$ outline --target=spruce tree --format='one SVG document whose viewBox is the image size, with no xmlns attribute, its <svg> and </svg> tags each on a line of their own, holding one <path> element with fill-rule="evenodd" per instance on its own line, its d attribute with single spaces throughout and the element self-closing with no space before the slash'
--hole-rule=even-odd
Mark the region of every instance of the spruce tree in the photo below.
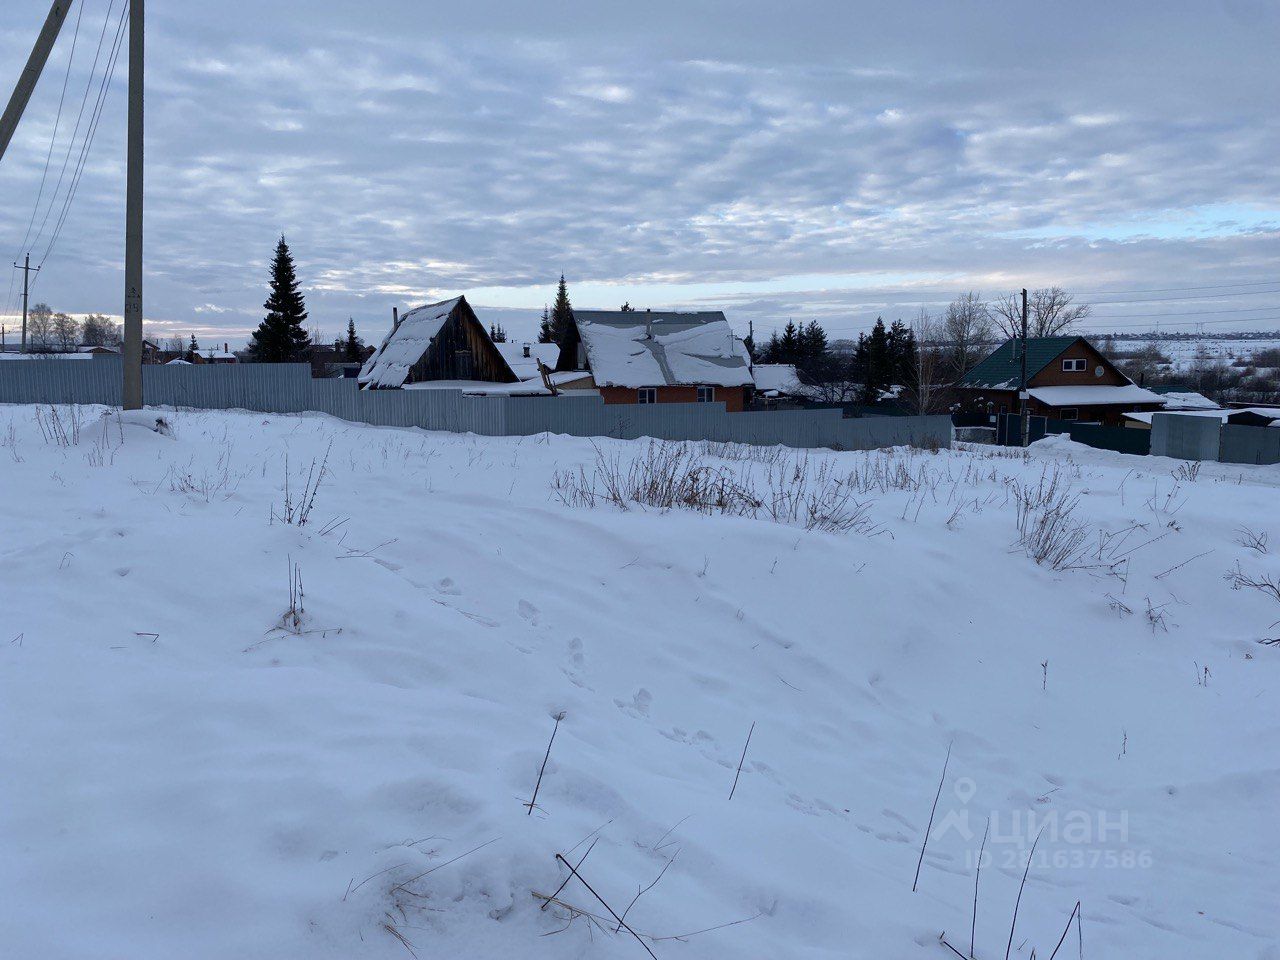
<svg viewBox="0 0 1280 960">
<path fill-rule="evenodd" d="M 793 321 L 789 320 L 778 343 L 776 363 L 795 364 L 799 358 L 800 342 L 799 331 Z"/>
<path fill-rule="evenodd" d="M 549 308 L 544 304 L 544 310 L 540 322 L 538 338 L 538 342 L 543 343 L 550 343 L 555 342 L 550 316 Z"/>
<path fill-rule="evenodd" d="M 357 335 L 353 318 L 349 317 L 346 337 L 343 345 L 344 361 L 349 362 L 361 362 L 364 358 L 364 341 Z"/>
<path fill-rule="evenodd" d="M 560 278 L 556 297 L 550 316 L 551 331 L 554 342 L 561 344 L 573 323 L 573 314 L 571 304 L 567 292 L 566 282 L 563 273 Z"/>
<path fill-rule="evenodd" d="M 257 362 L 296 362 L 307 359 L 311 342 L 304 325 L 308 315 L 296 276 L 294 262 L 284 237 L 280 237 L 271 268 L 270 293 L 264 305 L 268 313 L 251 337 L 249 344 L 250 357 Z"/>
<path fill-rule="evenodd" d="M 192 334 L 185 359 L 189 361 L 194 361 L 195 357 L 199 351 L 199 345 L 196 336 Z"/>
</svg>

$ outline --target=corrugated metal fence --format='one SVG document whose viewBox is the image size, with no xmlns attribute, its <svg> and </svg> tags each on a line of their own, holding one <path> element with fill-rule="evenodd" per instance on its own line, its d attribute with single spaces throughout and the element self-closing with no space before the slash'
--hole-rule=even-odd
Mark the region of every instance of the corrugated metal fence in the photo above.
<svg viewBox="0 0 1280 960">
<path fill-rule="evenodd" d="M 275 413 L 321 412 L 352 422 L 500 436 L 520 436 L 546 432 L 579 436 L 725 441 L 804 448 L 866 449 L 905 444 L 927 447 L 950 447 L 952 434 L 949 416 L 844 419 L 838 409 L 726 413 L 723 404 L 606 405 L 599 397 L 469 397 L 456 390 L 360 391 L 353 379 L 311 379 L 309 364 L 236 364 L 232 365 L 148 365 L 143 367 L 144 400 L 148 406 L 246 410 Z M 121 367 L 116 357 L 85 360 L 0 360 L 0 403 L 90 403 L 120 405 Z"/>
<path fill-rule="evenodd" d="M 1192 460 L 1203 460 L 1263 465 L 1280 463 L 1280 427 L 1224 424 L 1216 417 L 1156 413 L 1152 418 L 1151 451 L 1153 455 Z"/>
</svg>

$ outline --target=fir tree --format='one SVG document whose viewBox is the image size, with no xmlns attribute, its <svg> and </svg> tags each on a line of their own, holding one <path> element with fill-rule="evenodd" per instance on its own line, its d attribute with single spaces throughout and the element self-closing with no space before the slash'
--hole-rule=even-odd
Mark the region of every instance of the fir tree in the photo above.
<svg viewBox="0 0 1280 960">
<path fill-rule="evenodd" d="M 622 304 L 620 308 L 621 312 L 635 312 L 635 308 L 630 305 L 628 300 Z"/>
<path fill-rule="evenodd" d="M 552 342 L 562 344 L 566 335 L 573 323 L 573 314 L 571 304 L 567 292 L 567 286 L 563 273 L 560 278 L 556 298 L 551 311 L 550 320 Z"/>
<path fill-rule="evenodd" d="M 251 337 L 249 344 L 250 357 L 257 362 L 294 362 L 306 359 L 311 345 L 310 338 L 304 325 L 308 315 L 296 276 L 294 262 L 283 235 L 277 245 L 271 269 L 270 294 L 264 305 L 268 313 Z"/>
<path fill-rule="evenodd" d="M 347 331 L 342 350 L 345 362 L 362 362 L 364 358 L 365 343 L 357 334 L 353 318 L 349 317 Z"/>
<path fill-rule="evenodd" d="M 549 308 L 544 303 L 544 310 L 540 322 L 538 338 L 538 342 L 543 343 L 550 343 L 555 342 L 553 332 L 550 316 Z"/>
<path fill-rule="evenodd" d="M 817 321 L 811 321 L 799 331 L 797 339 L 797 355 L 794 363 L 801 366 L 811 366 L 815 365 L 825 358 L 828 348 L 825 331 Z"/>
<path fill-rule="evenodd" d="M 190 362 L 193 362 L 200 349 L 196 336 L 192 333 L 185 358 Z"/>
<path fill-rule="evenodd" d="M 796 364 L 799 353 L 800 342 L 799 331 L 793 321 L 789 320 L 778 342 L 776 363 Z"/>
<path fill-rule="evenodd" d="M 508 338 L 505 330 L 500 323 L 491 323 L 490 330 L 490 334 L 491 340 L 495 343 L 506 343 Z"/>
</svg>

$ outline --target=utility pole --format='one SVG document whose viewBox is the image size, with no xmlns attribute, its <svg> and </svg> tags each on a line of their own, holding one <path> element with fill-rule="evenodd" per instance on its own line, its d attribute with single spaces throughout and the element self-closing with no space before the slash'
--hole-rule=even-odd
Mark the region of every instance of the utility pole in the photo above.
<svg viewBox="0 0 1280 960">
<path fill-rule="evenodd" d="M 72 4 L 72 0 L 54 0 L 49 13 L 4 112 L 0 117 L 0 159 L 4 155 L 42 71 Z"/>
<path fill-rule="evenodd" d="M 1029 395 L 1027 385 L 1028 310 L 1027 291 L 1024 287 L 1021 292 L 1021 331 L 1022 347 L 1020 388 L 1019 392 L 1021 423 L 1021 444 L 1024 448 L 1029 446 L 1029 428 L 1030 422 Z"/>
<path fill-rule="evenodd" d="M 31 268 L 29 253 L 25 256 L 24 265 L 14 264 L 14 268 L 24 270 L 21 340 L 20 352 L 26 353 L 28 348 L 27 337 L 28 303 L 29 289 L 29 276 L 32 271 L 38 272 L 40 267 Z"/>
<path fill-rule="evenodd" d="M 143 404 L 142 379 L 143 255 L 143 149 L 144 145 L 143 130 L 144 0 L 130 0 L 129 15 L 129 42 L 125 270 L 125 284 L 122 404 L 124 410 L 140 409 Z"/>
</svg>

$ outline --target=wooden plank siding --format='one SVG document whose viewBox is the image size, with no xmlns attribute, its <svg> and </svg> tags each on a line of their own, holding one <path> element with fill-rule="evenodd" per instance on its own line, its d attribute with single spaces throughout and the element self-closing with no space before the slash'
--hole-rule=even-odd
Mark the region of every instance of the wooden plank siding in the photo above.
<svg viewBox="0 0 1280 960">
<path fill-rule="evenodd" d="M 410 369 L 406 383 L 440 380 L 456 380 L 507 383 L 516 382 L 517 378 L 491 340 L 488 333 L 465 300 L 461 299 L 432 342 L 430 347 Z"/>
</svg>

